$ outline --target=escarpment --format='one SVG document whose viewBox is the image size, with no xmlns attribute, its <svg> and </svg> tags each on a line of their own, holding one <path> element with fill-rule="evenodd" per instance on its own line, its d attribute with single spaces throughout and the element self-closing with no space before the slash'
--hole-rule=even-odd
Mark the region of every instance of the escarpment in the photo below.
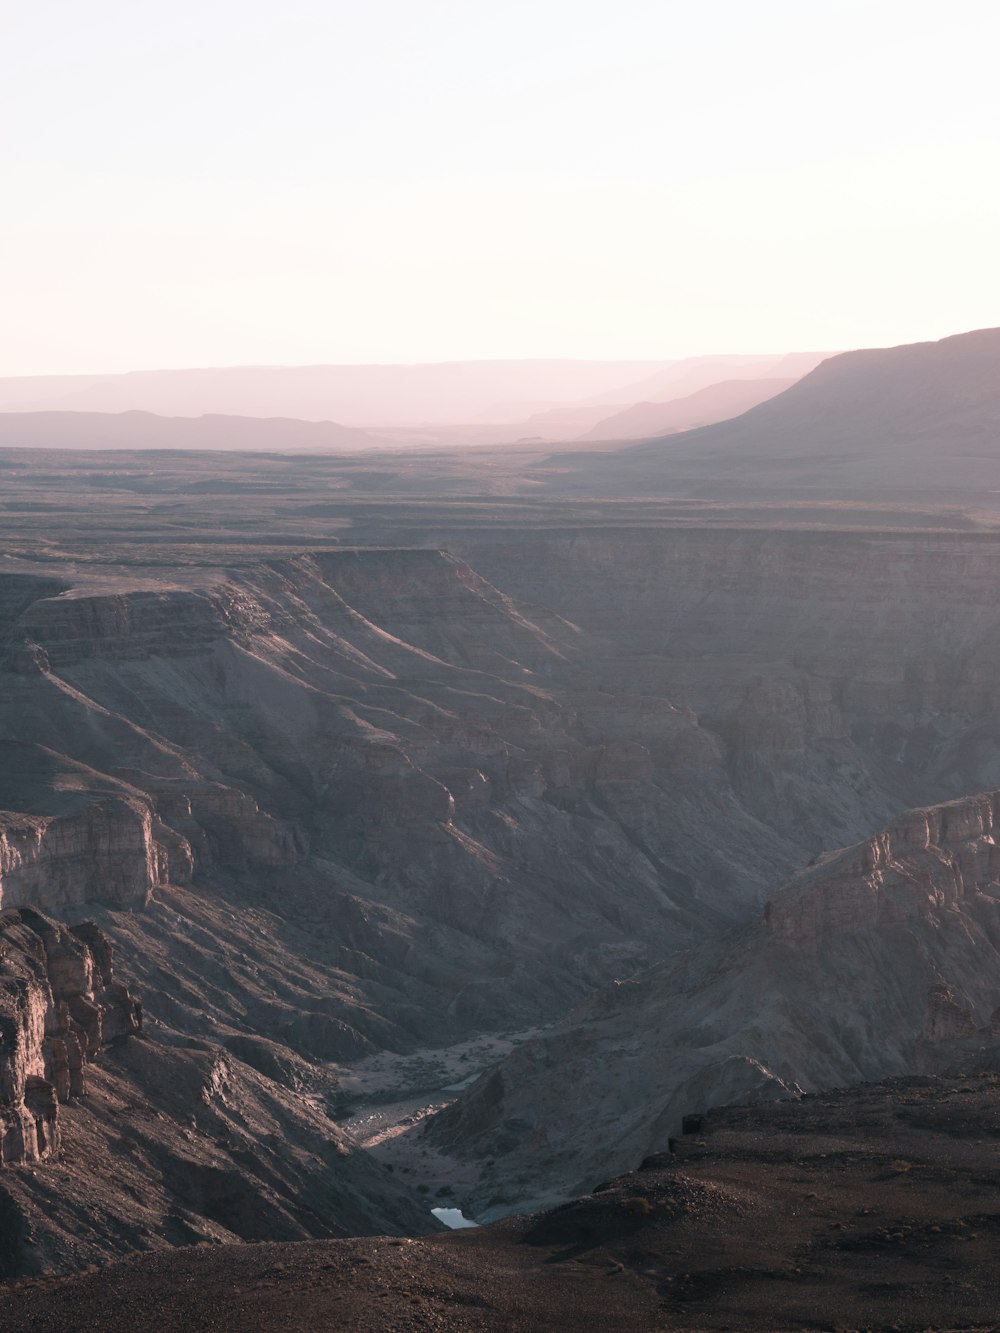
<svg viewBox="0 0 1000 1333">
<path fill-rule="evenodd" d="M 19 568 L 6 601 L 0 696 L 3 903 L 96 920 L 118 947 L 123 977 L 146 1001 L 157 1052 L 189 1089 L 165 1115 L 187 1121 L 209 1105 L 196 1184 L 188 1178 L 180 1139 L 170 1185 L 157 1194 L 157 1237 L 255 1236 L 252 1206 L 218 1140 L 252 1152 L 238 1128 L 241 1098 L 252 1099 L 261 1135 L 278 1134 L 265 1105 L 280 1096 L 290 1144 L 254 1160 L 252 1198 L 274 1171 L 284 1182 L 306 1180 L 307 1142 L 340 1162 L 329 1126 L 346 1099 L 341 1080 L 354 1061 L 565 1018 L 466 1092 L 429 1130 L 437 1146 L 488 1166 L 467 1202 L 477 1218 L 559 1196 L 661 1148 L 685 1113 L 721 1101 L 770 1098 L 934 1064 L 946 1043 L 992 1040 L 994 797 L 933 805 L 960 792 L 993 785 L 997 542 L 946 535 L 621 528 L 597 523 L 577 530 L 462 534 L 449 555 L 438 530 L 392 550 L 372 525 L 370 546 L 245 554 L 221 568 L 198 559 L 168 571 L 97 562 L 36 584 Z M 411 1216 L 384 1180 L 360 1178 L 353 1203 L 311 1204 L 334 1229 L 374 1189 L 387 1217 Z M 101 1064 L 101 1080 L 154 1087 L 154 1063 L 136 1046 Z M 303 1213 L 267 1198 L 290 1235 L 316 1234 Z M 80 1196 L 53 1230 L 53 1244 L 92 1212 Z M 190 1215 L 183 1228 L 165 1220 L 181 1196 Z"/>
<path fill-rule="evenodd" d="M 871 839 L 855 847 L 820 858 L 816 864 L 799 873 L 783 891 L 775 895 L 765 907 L 765 921 L 770 934 L 782 939 L 818 941 L 832 934 L 910 921 L 928 920 L 941 910 L 961 911 L 974 908 L 979 897 L 1000 900 L 1000 851 L 995 840 L 1000 793 L 993 792 L 960 799 L 931 809 L 911 811 Z"/>
<path fill-rule="evenodd" d="M 105 1048 L 141 1031 L 141 1005 L 125 986 L 113 979 L 111 944 L 97 927 L 87 922 L 72 929 L 28 908 L 0 911 L 0 1159 L 5 1164 L 46 1161 L 58 1156 L 60 1144 L 60 1105 L 87 1092 L 87 1066 Z"/>
<path fill-rule="evenodd" d="M 267 629 L 267 614 L 239 588 L 222 583 L 213 589 L 153 589 L 135 588 L 120 592 L 108 590 L 89 594 L 73 588 L 32 601 L 15 621 L 14 633 L 43 652 L 47 663 L 59 668 L 92 658 L 119 660 L 157 655 L 186 657 L 222 634 L 250 635 Z"/>
<path fill-rule="evenodd" d="M 161 827 L 146 793 L 35 744 L 0 739 L 0 907 L 36 906 L 51 912 L 93 901 L 124 905 L 144 903 L 155 886 L 168 878 L 170 834 L 163 831 L 165 843 L 156 840 Z"/>
<path fill-rule="evenodd" d="M 499 1026 L 552 1017 L 591 989 L 755 916 L 768 889 L 819 852 L 859 840 L 902 809 L 992 784 L 996 542 L 940 535 L 620 528 L 597 522 L 576 529 L 422 532 L 423 544 L 306 551 L 160 570 L 93 562 L 58 578 L 2 569 L 7 670 L 0 672 L 0 722 L 9 744 L 43 748 L 89 771 L 25 781 L 27 759 L 9 751 L 4 900 L 58 912 L 93 902 L 126 907 L 189 884 L 197 898 L 231 885 L 236 897 L 292 914 L 329 943 L 338 1019 L 359 999 L 397 1033 L 399 1015 L 436 1038 L 492 1015 Z M 373 924 L 363 950 L 352 947 L 346 902 L 365 902 Z M 439 548 L 448 539 L 466 560 Z"/>
</svg>

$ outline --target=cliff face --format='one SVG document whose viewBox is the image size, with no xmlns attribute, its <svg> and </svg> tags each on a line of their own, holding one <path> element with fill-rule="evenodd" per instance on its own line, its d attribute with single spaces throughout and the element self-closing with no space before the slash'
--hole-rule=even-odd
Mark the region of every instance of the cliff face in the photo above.
<svg viewBox="0 0 1000 1333">
<path fill-rule="evenodd" d="M 120 903 L 144 903 L 151 889 L 164 878 L 161 850 L 152 838 L 152 819 L 149 811 L 123 803 L 97 802 L 74 816 L 48 818 L 14 814 L 0 814 L 0 902 L 10 907 L 40 903 L 51 911 L 96 900 Z"/>
<path fill-rule="evenodd" d="M 624 982 L 597 992 L 547 1034 L 521 1047 L 429 1123 L 435 1146 L 488 1165 L 468 1204 L 488 1216 L 583 1189 L 663 1148 L 685 1114 L 731 1103 L 756 1102 L 959 1062 L 998 1044 L 1000 993 L 1000 857 L 994 840 L 1000 793 L 994 792 L 908 813 L 875 836 L 803 870 L 769 899 L 760 922 Z"/>
<path fill-rule="evenodd" d="M 797 874 L 786 888 L 771 899 L 764 909 L 768 931 L 777 938 L 801 941 L 820 941 L 833 934 L 909 921 L 930 920 L 943 910 L 961 911 L 981 896 L 1000 899 L 1000 851 L 995 840 L 1000 793 L 992 792 L 905 814 L 875 837 L 851 849 L 820 858 L 815 865 Z"/>
<path fill-rule="evenodd" d="M 722 767 L 741 805 L 783 837 L 798 841 L 800 865 L 821 849 L 852 843 L 908 806 L 930 804 L 1000 784 L 995 741 L 1000 673 L 996 648 L 1000 635 L 995 593 L 1000 576 L 1000 543 L 993 534 L 710 529 L 694 522 L 689 530 L 591 529 L 462 537 L 462 553 L 493 582 L 523 602 L 553 605 L 579 628 L 592 673 L 614 697 L 617 726 L 625 728 L 633 702 L 665 699 L 696 720 L 702 736 L 718 748 Z"/>
<path fill-rule="evenodd" d="M 437 1229 L 429 1212 L 332 1122 L 319 1094 L 302 1095 L 313 1071 L 276 1043 L 247 1037 L 240 1049 L 253 1063 L 262 1063 L 255 1048 L 269 1047 L 279 1055 L 264 1074 L 223 1045 L 182 1036 L 155 1019 L 141 1042 L 142 1008 L 131 989 L 114 977 L 112 943 L 93 921 L 66 926 L 30 908 L 0 911 L 0 1167 L 0 1277 L 74 1269 L 140 1248 L 271 1239 L 301 1240 L 370 1232 L 419 1234 Z M 213 979 L 202 975 L 203 1003 Z M 174 990 L 186 989 L 183 977 L 173 977 Z"/>
<path fill-rule="evenodd" d="M 7 649 L 0 678 L 0 720 L 11 743 L 46 748 L 89 771 L 38 777 L 38 799 L 25 800 L 26 749 L 0 765 L 5 900 L 58 911 L 87 902 L 138 903 L 166 886 L 240 874 L 245 891 L 288 904 L 287 878 L 298 875 L 297 907 L 354 899 L 407 916 L 409 969 L 385 1012 L 409 1005 L 430 972 L 445 993 L 426 1013 L 525 1022 L 731 922 L 749 919 L 767 890 L 823 849 L 855 842 L 901 809 L 996 784 L 997 613 L 1000 543 L 984 536 L 615 528 L 595 524 L 559 531 L 496 530 L 461 536 L 468 563 L 433 547 L 341 549 L 160 573 L 104 567 L 34 581 L 21 570 L 0 577 Z M 363 951 L 379 965 L 398 966 L 399 939 L 380 924 Z"/>
<path fill-rule="evenodd" d="M 245 895 L 283 902 L 274 877 L 297 872 L 293 901 L 346 903 L 348 895 L 407 916 L 407 962 L 377 1004 L 390 1020 L 430 983 L 442 993 L 422 1010 L 428 1029 L 493 1010 L 499 1022 L 529 1020 L 632 962 L 650 960 L 699 927 L 690 872 L 655 835 L 656 813 L 669 803 L 646 744 L 616 728 L 600 696 L 598 724 L 581 728 L 577 700 L 563 693 L 578 635 L 549 611 L 530 614 L 461 561 L 437 549 L 326 551 L 185 575 L 185 587 L 149 589 L 134 572 L 89 572 L 71 592 L 53 596 L 48 584 L 7 623 L 7 671 L 0 674 L 0 718 L 9 738 L 6 787 L 0 770 L 0 809 L 7 809 L 6 899 L 58 911 L 87 902 L 138 903 L 167 886 L 240 875 Z M 349 972 L 400 964 L 399 941 L 381 925 L 366 940 L 366 959 L 337 957 Z M 648 710 L 642 725 L 665 735 L 698 728 L 668 705 L 659 721 Z M 566 934 L 567 890 L 573 883 L 574 928 Z"/>
<path fill-rule="evenodd" d="M 267 615 L 239 589 L 223 584 L 214 590 L 159 590 L 142 588 L 88 595 L 71 588 L 53 596 L 34 599 L 16 621 L 17 633 L 41 650 L 47 663 L 58 668 L 92 658 L 124 660 L 157 654 L 169 656 L 188 656 L 221 634 L 249 634 L 267 628 Z"/>
<path fill-rule="evenodd" d="M 43 1161 L 58 1157 L 60 1142 L 59 1105 L 86 1093 L 86 1066 L 107 1046 L 124 1040 L 141 1029 L 141 1006 L 125 987 L 113 980 L 111 947 L 105 936 L 89 922 L 72 929 L 27 908 L 0 912 L 0 1157 L 4 1164 Z"/>
<path fill-rule="evenodd" d="M 55 913 L 93 900 L 121 906 L 144 904 L 155 886 L 167 880 L 172 839 L 155 816 L 151 799 L 137 789 L 38 745 L 6 740 L 0 741 L 0 907 L 36 906 Z"/>
</svg>

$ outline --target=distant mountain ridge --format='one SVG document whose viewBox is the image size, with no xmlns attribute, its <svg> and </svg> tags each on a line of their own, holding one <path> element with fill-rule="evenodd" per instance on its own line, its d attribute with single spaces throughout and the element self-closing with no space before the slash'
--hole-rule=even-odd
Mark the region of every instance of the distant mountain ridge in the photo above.
<svg viewBox="0 0 1000 1333">
<path fill-rule="evenodd" d="M 379 448 L 392 444 L 372 433 L 333 422 L 314 422 L 281 418 L 257 418 L 208 414 L 198 417 L 166 417 L 143 411 L 116 413 L 54 411 L 22 413 L 0 413 L 0 448 L 129 450 L 146 449 L 228 451 L 323 452 Z"/>
<path fill-rule="evenodd" d="M 849 352 L 829 358 L 790 388 L 730 420 L 679 434 L 646 440 L 609 456 L 580 458 L 571 484 L 587 492 L 732 496 L 764 491 L 834 497 L 864 492 L 979 493 L 1000 489 L 1000 328 L 974 331 L 931 342 Z"/>
<path fill-rule="evenodd" d="M 783 391 L 796 382 L 793 378 L 725 380 L 681 397 L 663 402 L 641 402 L 601 421 L 580 438 L 590 440 L 640 439 L 655 433 L 659 434 L 690 429 L 736 416 Z"/>
<path fill-rule="evenodd" d="M 165 416 L 219 415 L 293 418 L 312 421 L 337 421 L 349 426 L 415 426 L 427 423 L 520 420 L 533 411 L 616 390 L 664 367 L 663 361 L 524 361 L 386 365 L 244 366 L 132 372 L 120 375 L 0 379 L 0 411 L 64 410 L 114 413 L 139 409 Z"/>
<path fill-rule="evenodd" d="M 595 424 L 602 417 L 642 399 L 674 398 L 723 379 L 800 374 L 815 364 L 818 353 L 787 356 L 699 356 L 680 359 L 614 361 L 555 359 L 380 365 L 249 366 L 147 371 L 91 376 L 0 377 L 0 412 L 74 411 L 104 413 L 144 411 L 167 417 L 236 416 L 328 421 L 365 429 L 458 426 L 480 423 L 511 430 L 510 439 L 526 434 L 565 439 Z M 808 363 L 797 370 L 782 367 L 798 365 L 804 355 Z"/>
<path fill-rule="evenodd" d="M 799 379 L 836 353 L 826 351 L 752 355 L 717 355 L 687 358 L 682 361 L 668 364 L 644 380 L 629 386 L 634 401 L 664 402 L 688 395 L 723 381 L 768 378 Z"/>
</svg>

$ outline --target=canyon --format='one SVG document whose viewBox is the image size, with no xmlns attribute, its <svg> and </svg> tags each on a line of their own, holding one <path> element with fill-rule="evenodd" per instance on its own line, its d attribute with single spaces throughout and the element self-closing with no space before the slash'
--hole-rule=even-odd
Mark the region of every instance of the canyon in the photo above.
<svg viewBox="0 0 1000 1333">
<path fill-rule="evenodd" d="M 733 421 L 614 450 L 521 445 L 322 453 L 0 449 L 0 935 L 3 1277 L 42 1277 L 146 1250 L 383 1235 L 455 1246 L 429 1209 L 442 1201 L 483 1223 L 565 1203 L 667 1149 L 688 1117 L 736 1102 L 758 1109 L 864 1081 L 938 1076 L 1000 1059 L 1000 864 L 994 840 L 1000 809 L 1000 523 L 995 504 L 997 330 L 934 344 L 836 357 Z M 405 1104 L 389 1134 L 367 1150 L 349 1127 L 368 1111 Z"/>
</svg>

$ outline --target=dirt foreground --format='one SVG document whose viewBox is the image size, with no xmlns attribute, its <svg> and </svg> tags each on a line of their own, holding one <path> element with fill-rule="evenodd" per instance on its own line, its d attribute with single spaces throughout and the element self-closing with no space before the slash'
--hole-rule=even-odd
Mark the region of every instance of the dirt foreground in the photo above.
<svg viewBox="0 0 1000 1333">
<path fill-rule="evenodd" d="M 399 1330 L 712 1330 L 944 1330 L 981 1333 L 1000 1327 L 1000 1078 L 993 1069 L 962 1077 L 917 1076 L 764 1107 L 723 1110 L 632 1173 L 551 1212 L 506 1220 L 493 1226 L 418 1239 L 370 1238 L 279 1245 L 207 1246 L 148 1254 L 77 1276 L 21 1282 L 0 1292 L 0 1329 L 46 1333 L 104 1333 L 109 1329 L 283 1333 L 322 1329 L 392 1332 Z"/>
</svg>

